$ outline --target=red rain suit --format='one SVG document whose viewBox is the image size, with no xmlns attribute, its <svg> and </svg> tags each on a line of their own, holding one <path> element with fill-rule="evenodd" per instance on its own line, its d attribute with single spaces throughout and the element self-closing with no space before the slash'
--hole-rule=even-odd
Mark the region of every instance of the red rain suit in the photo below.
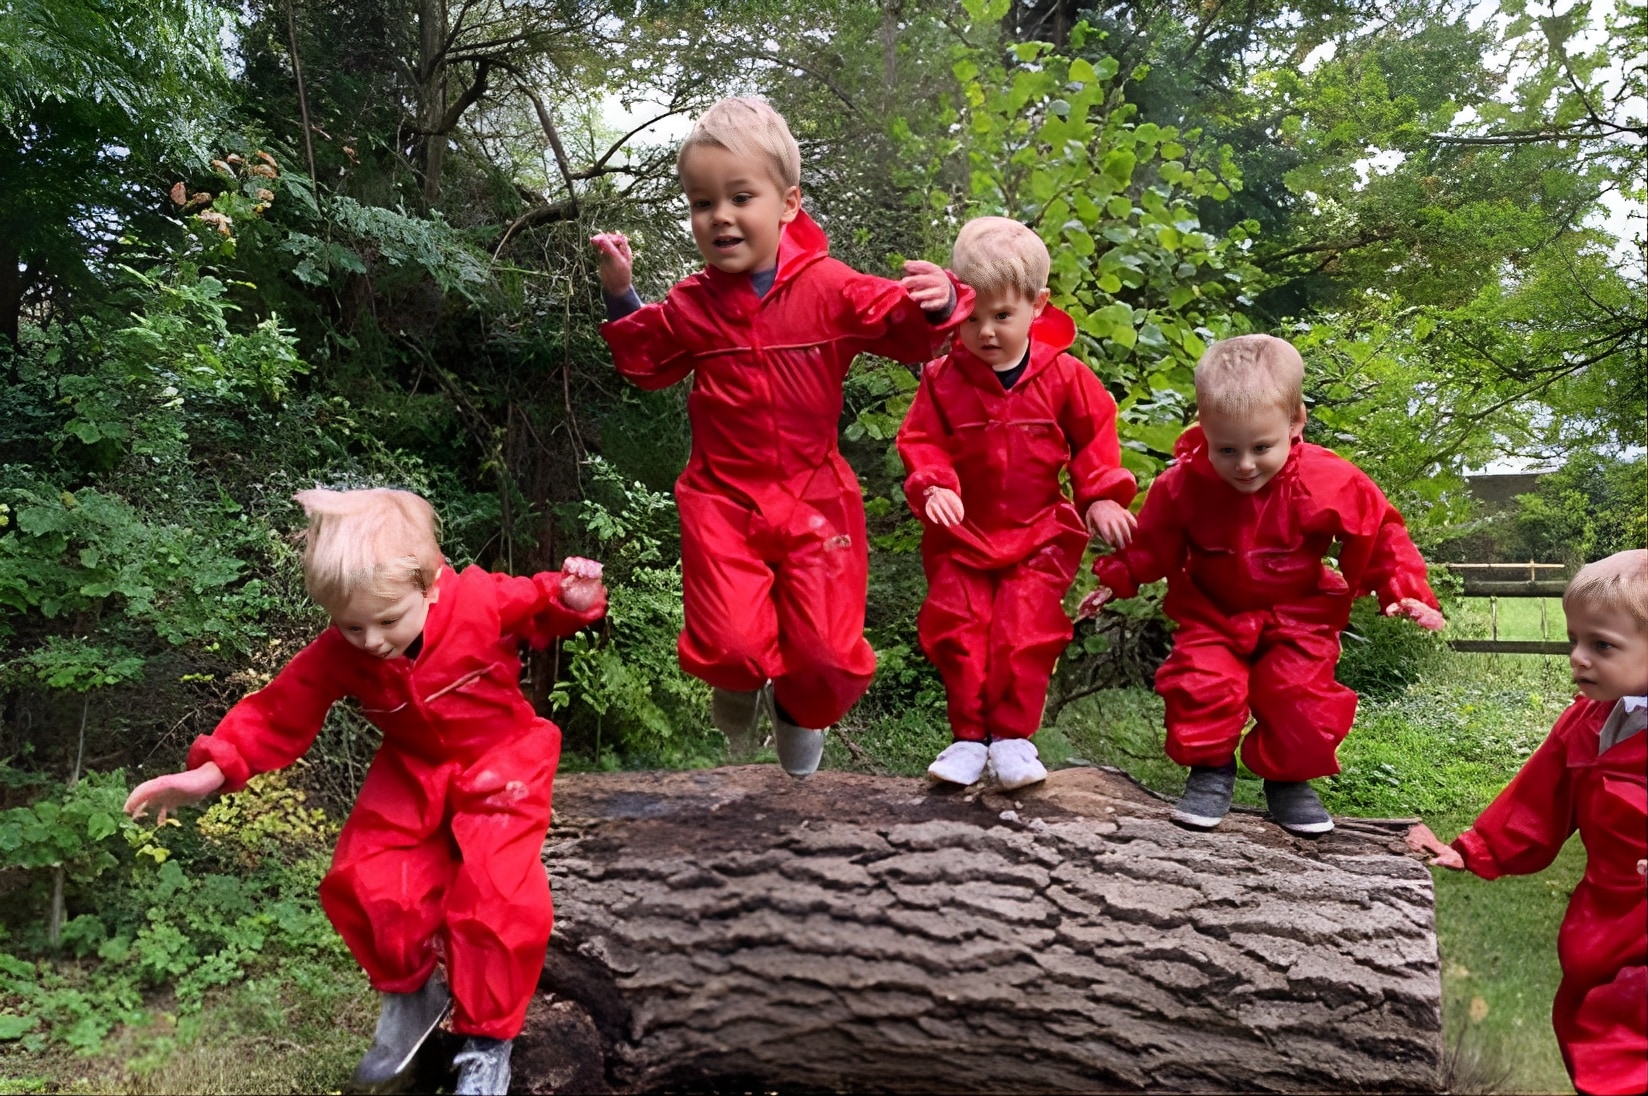
<svg viewBox="0 0 1648 1096">
<path fill-rule="evenodd" d="M 1242 494 L 1223 481 L 1210 462 L 1200 426 L 1191 426 L 1174 447 L 1177 460 L 1150 486 L 1133 543 L 1094 564 L 1099 581 L 1125 599 L 1144 583 L 1167 577 L 1166 614 L 1178 623 L 1173 650 L 1156 674 L 1156 687 L 1166 702 L 1167 754 L 1180 765 L 1218 766 L 1232 759 L 1251 709 L 1256 724 L 1241 745 L 1243 762 L 1261 777 L 1279 781 L 1302 781 L 1339 772 L 1336 750 L 1353 723 L 1357 694 L 1335 680 L 1340 638 L 1355 597 L 1372 592 L 1384 607 L 1409 596 L 1437 608 L 1422 561 L 1398 512 L 1364 473 L 1322 446 L 1295 443 L 1279 473 L 1255 494 Z M 1335 541 L 1342 545 L 1336 570 L 1323 561 Z"/>
<path fill-rule="evenodd" d="M 509 1039 L 518 1034 L 542 969 L 554 913 L 540 851 L 550 818 L 551 786 L 559 755 L 560 731 L 533 711 L 519 688 L 519 639 L 541 646 L 603 615 L 604 604 L 580 614 L 560 604 L 558 572 L 511 578 L 471 567 L 458 574 L 442 570 L 417 658 L 379 659 L 354 647 L 332 627 L 298 653 L 267 686 L 236 703 L 211 735 L 197 738 L 188 755 L 190 769 L 214 761 L 225 774 L 224 791 L 240 790 L 252 775 L 288 766 L 310 747 L 332 703 L 350 695 L 384 736 L 319 889 L 326 913 L 378 991 L 404 994 L 422 987 L 442 953 L 455 1003 L 453 1029 L 459 1033 Z"/>
<path fill-rule="evenodd" d="M 928 364 L 897 441 L 908 475 L 904 491 L 913 511 L 925 520 L 926 490 L 937 485 L 959 493 L 966 519 L 953 528 L 926 523 L 921 549 L 929 590 L 917 620 L 920 642 L 946 684 L 950 725 L 957 740 L 1028 738 L 1039 728 L 1052 669 L 1073 632 L 1062 604 L 1089 538 L 1081 516 L 1094 501 L 1110 499 L 1126 507 L 1137 491 L 1133 476 L 1121 468 L 1115 403 L 1091 370 L 1066 352 L 1075 339 L 1075 325 L 1065 313 L 1049 305 L 1031 326 L 1030 362 L 1012 389 L 1005 391 L 991 367 L 957 344 L 946 357 Z M 1076 505 L 1061 490 L 1060 473 L 1068 466 Z"/>
<path fill-rule="evenodd" d="M 664 299 L 602 326 L 619 371 L 645 390 L 660 389 L 696 375 L 687 403 L 694 444 L 675 489 L 681 523 L 685 625 L 677 646 L 682 668 L 719 689 L 755 690 L 772 678 L 778 702 L 801 727 L 823 728 L 837 721 L 868 688 L 876 659 L 863 634 L 868 565 L 861 485 L 837 449 L 845 374 L 854 357 L 866 350 L 909 363 L 929 358 L 972 309 L 972 291 L 957 284 L 957 303 L 947 323 L 932 324 L 897 282 L 861 274 L 828 256 L 825 235 L 803 211 L 783 231 L 774 285 L 758 298 L 748 276 L 707 268 L 677 284 Z"/>
<path fill-rule="evenodd" d="M 1599 731 L 1614 705 L 1578 697 L 1562 715 L 1543 744 L 1475 823 L 1453 843 L 1470 871 L 1484 878 L 1539 872 L 1550 864 L 1577 828 L 1587 851 L 1584 877 L 1573 892 L 1558 937 L 1557 947 L 1563 975 L 1552 1010 L 1553 1026 L 1574 1086 L 1597 1096 L 1648 1091 L 1648 899 L 1635 863 L 1648 856 L 1648 734 L 1640 731 L 1617 742 L 1599 756 Z"/>
</svg>

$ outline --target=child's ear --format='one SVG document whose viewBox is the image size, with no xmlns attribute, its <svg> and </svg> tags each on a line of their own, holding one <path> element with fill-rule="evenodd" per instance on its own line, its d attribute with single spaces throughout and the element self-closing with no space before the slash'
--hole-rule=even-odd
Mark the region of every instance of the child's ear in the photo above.
<svg viewBox="0 0 1648 1096">
<path fill-rule="evenodd" d="M 1039 317 L 1045 309 L 1049 302 L 1050 298 L 1050 288 L 1044 287 L 1033 297 L 1033 316 Z"/>
<path fill-rule="evenodd" d="M 1302 436 L 1306 421 L 1306 410 L 1302 403 L 1296 409 L 1290 419 L 1289 430 L 1291 443 L 1298 443 L 1302 440 Z"/>
<path fill-rule="evenodd" d="M 780 218 L 780 222 L 786 224 L 792 222 L 801 210 L 802 197 L 799 186 L 791 186 L 784 191 L 782 198 L 783 204 Z"/>
</svg>

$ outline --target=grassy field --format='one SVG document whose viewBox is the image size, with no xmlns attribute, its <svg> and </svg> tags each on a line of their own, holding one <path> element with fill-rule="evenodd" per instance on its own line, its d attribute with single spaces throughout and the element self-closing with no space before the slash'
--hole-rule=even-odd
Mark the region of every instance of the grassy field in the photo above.
<svg viewBox="0 0 1648 1096">
<path fill-rule="evenodd" d="M 1450 634 L 1463 638 L 1492 638 L 1497 623 L 1497 638 L 1519 640 L 1564 640 L 1566 635 L 1560 598 L 1461 598 L 1450 624 Z"/>
</svg>

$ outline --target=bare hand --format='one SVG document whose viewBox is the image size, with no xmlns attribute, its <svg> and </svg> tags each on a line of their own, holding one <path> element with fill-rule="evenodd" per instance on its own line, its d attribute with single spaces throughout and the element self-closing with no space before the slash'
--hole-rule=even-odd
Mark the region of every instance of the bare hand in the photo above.
<svg viewBox="0 0 1648 1096">
<path fill-rule="evenodd" d="M 910 298 L 924 311 L 941 312 L 952 302 L 953 286 L 943 269 L 935 264 L 920 260 L 908 260 L 904 265 L 905 276 L 901 281 L 902 286 Z"/>
<path fill-rule="evenodd" d="M 1385 615 L 1390 617 L 1405 616 L 1424 629 L 1431 631 L 1441 631 L 1445 626 L 1445 618 L 1439 610 L 1434 609 L 1415 598 L 1403 598 L 1385 608 Z"/>
<path fill-rule="evenodd" d="M 197 768 L 159 777 L 140 784 L 129 796 L 122 809 L 135 820 L 140 820 L 152 807 L 157 811 L 155 821 L 157 825 L 165 821 L 169 813 L 180 807 L 194 804 L 208 797 L 226 782 L 221 769 L 214 763 L 208 762 Z"/>
<path fill-rule="evenodd" d="M 926 493 L 925 514 L 929 520 L 943 527 L 949 527 L 961 523 L 966 515 L 962 499 L 955 491 L 941 487 L 932 487 Z"/>
<path fill-rule="evenodd" d="M 1101 612 L 1105 604 L 1114 597 L 1114 592 L 1111 588 L 1101 585 L 1084 597 L 1078 605 L 1076 617 L 1077 621 L 1095 617 Z"/>
<path fill-rule="evenodd" d="M 597 604 L 606 594 L 602 581 L 603 566 L 599 562 L 579 557 L 567 557 L 563 562 L 559 592 L 562 605 L 575 612 L 583 612 Z"/>
<path fill-rule="evenodd" d="M 633 257 L 629 241 L 623 233 L 599 233 L 590 238 L 590 243 L 599 251 L 598 272 L 603 291 L 609 297 L 617 298 L 625 296 L 632 287 Z"/>
<path fill-rule="evenodd" d="M 1101 539 L 1113 548 L 1123 548 L 1129 544 L 1137 524 L 1135 516 L 1124 507 L 1112 500 L 1098 500 L 1089 507 L 1085 515 L 1085 524 L 1090 535 Z"/>
<path fill-rule="evenodd" d="M 1431 854 L 1430 865 L 1459 870 L 1465 867 L 1463 858 L 1457 850 L 1444 843 L 1422 822 L 1410 828 L 1405 837 L 1406 845 L 1415 852 Z"/>
</svg>

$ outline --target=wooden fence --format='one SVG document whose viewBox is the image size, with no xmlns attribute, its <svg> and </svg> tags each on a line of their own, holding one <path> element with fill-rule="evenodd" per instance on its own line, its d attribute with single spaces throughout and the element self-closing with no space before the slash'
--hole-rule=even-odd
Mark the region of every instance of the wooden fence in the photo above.
<svg viewBox="0 0 1648 1096">
<path fill-rule="evenodd" d="M 1536 598 L 1561 597 L 1567 583 L 1564 578 L 1540 579 L 1540 571 L 1566 571 L 1566 564 L 1529 562 L 1525 563 L 1450 563 L 1445 566 L 1464 575 L 1463 592 L 1465 596 L 1490 598 L 1490 626 L 1492 638 L 1484 640 L 1448 640 L 1449 647 L 1455 651 L 1504 654 L 1565 655 L 1570 652 L 1567 641 L 1537 640 L 1503 640 L 1498 637 L 1498 598 Z M 1486 577 L 1476 578 L 1472 572 L 1488 572 Z M 1542 626 L 1545 622 L 1543 604 L 1541 610 Z M 1513 579 L 1511 573 L 1526 574 Z"/>
</svg>

